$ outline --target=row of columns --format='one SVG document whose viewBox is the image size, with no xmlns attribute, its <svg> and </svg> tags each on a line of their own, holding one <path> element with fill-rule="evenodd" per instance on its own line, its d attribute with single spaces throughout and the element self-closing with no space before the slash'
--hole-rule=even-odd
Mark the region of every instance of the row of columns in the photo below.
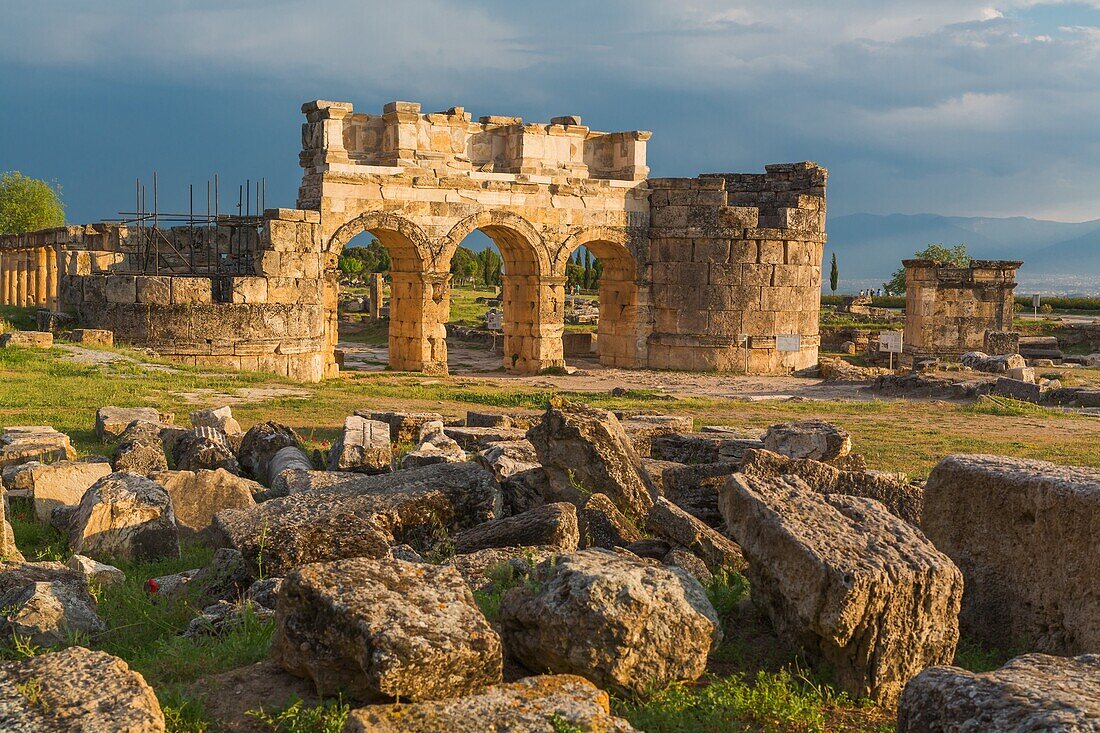
<svg viewBox="0 0 1100 733">
<path fill-rule="evenodd" d="M 58 301 L 58 277 L 56 252 L 51 246 L 21 249 L 8 249 L 0 250 L 0 305 L 47 308 L 57 311 Z"/>
</svg>

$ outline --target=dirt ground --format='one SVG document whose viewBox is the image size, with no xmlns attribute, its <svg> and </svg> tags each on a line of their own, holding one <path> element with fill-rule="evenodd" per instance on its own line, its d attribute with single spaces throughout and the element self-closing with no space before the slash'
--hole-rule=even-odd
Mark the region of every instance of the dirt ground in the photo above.
<svg viewBox="0 0 1100 733">
<path fill-rule="evenodd" d="M 448 364 L 452 378 L 475 377 L 481 382 L 498 382 L 573 391 L 604 392 L 617 388 L 663 392 L 678 397 L 698 397 L 758 400 L 785 400 L 793 397 L 822 400 L 870 400 L 876 397 L 857 384 L 829 383 L 813 378 L 774 376 L 760 377 L 665 371 L 621 369 L 603 366 L 594 358 L 570 358 L 566 361 L 574 373 L 567 375 L 516 376 L 506 373 L 502 367 L 500 354 L 474 347 L 457 340 L 448 340 Z M 350 342 L 340 342 L 339 346 L 345 353 L 345 371 L 383 371 L 387 363 L 387 347 Z"/>
</svg>

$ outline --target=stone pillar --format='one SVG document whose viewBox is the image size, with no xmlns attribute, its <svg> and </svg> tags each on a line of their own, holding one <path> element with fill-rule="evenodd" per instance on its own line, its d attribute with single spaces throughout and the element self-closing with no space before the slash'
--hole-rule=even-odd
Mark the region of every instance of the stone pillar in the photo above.
<svg viewBox="0 0 1100 733">
<path fill-rule="evenodd" d="M 9 262 L 9 256 L 6 251 L 0 250 L 0 305 L 9 305 L 9 274 L 8 270 Z"/>
<path fill-rule="evenodd" d="M 23 307 L 28 306 L 28 295 L 29 265 L 28 250 L 21 250 L 16 253 L 17 257 L 17 276 L 16 305 Z"/>
<path fill-rule="evenodd" d="M 548 368 L 565 366 L 561 337 L 564 330 L 564 277 L 540 277 L 536 275 L 504 275 L 504 365 L 507 370 L 523 374 L 533 374 Z"/>
<path fill-rule="evenodd" d="M 35 297 L 34 301 L 36 306 L 41 308 L 47 306 L 47 248 L 40 247 L 35 250 Z"/>
<path fill-rule="evenodd" d="M 60 306 L 58 297 L 59 293 L 59 284 L 57 263 L 58 257 L 57 248 L 53 246 L 46 248 L 46 298 L 47 306 L 50 310 L 55 312 L 59 310 Z"/>
<path fill-rule="evenodd" d="M 449 309 L 449 296 L 447 292 L 449 273 L 428 273 L 392 271 L 389 328 L 389 363 L 391 369 L 399 371 L 420 371 L 426 373 L 442 374 L 447 372 L 446 332 L 445 327 Z"/>
<path fill-rule="evenodd" d="M 381 317 L 381 311 L 383 298 L 384 282 L 384 277 L 382 273 L 371 273 L 369 286 L 370 308 L 369 316 L 373 319 L 378 321 Z"/>
</svg>

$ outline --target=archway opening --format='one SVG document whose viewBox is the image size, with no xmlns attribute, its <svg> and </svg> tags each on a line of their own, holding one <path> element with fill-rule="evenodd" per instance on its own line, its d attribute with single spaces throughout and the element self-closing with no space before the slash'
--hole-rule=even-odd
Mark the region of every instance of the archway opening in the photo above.
<svg viewBox="0 0 1100 733">
<path fill-rule="evenodd" d="M 455 339 L 454 350 L 459 351 L 458 337 L 475 343 L 481 350 L 492 349 L 494 358 L 487 362 L 482 358 L 454 358 L 451 365 L 457 370 L 473 368 L 492 369 L 500 368 L 519 373 L 534 373 L 548 366 L 564 364 L 559 357 L 547 352 L 547 334 L 560 335 L 560 299 L 550 292 L 543 272 L 549 272 L 548 259 L 538 235 L 530 224 L 515 216 L 496 212 L 483 212 L 456 224 L 448 238 L 453 244 L 448 263 L 451 275 L 451 337 Z"/>
<path fill-rule="evenodd" d="M 562 351 L 567 361 L 597 360 L 606 366 L 637 367 L 639 302 L 635 259 L 624 245 L 607 240 L 593 239 L 576 246 L 570 254 L 565 266 L 565 307 Z"/>
<path fill-rule="evenodd" d="M 399 371 L 441 372 L 446 370 L 446 346 L 443 334 L 446 302 L 446 282 L 425 272 L 423 256 L 406 230 L 413 231 L 411 225 L 390 215 L 368 214 L 345 225 L 332 236 L 331 249 L 336 252 L 341 287 L 338 293 L 337 328 L 340 337 L 339 346 L 344 353 L 344 369 L 391 369 Z"/>
</svg>

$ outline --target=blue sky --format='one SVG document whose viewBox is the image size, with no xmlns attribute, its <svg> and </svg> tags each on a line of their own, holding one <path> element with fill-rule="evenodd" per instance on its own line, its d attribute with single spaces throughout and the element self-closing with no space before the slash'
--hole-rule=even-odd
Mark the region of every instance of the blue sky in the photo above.
<svg viewBox="0 0 1100 733">
<path fill-rule="evenodd" d="M 1074 3 L 862 0 L 741 2 L 647 0 L 555 3 L 333 0 L 326 1 L 180 0 L 5 0 L 0 7 L 0 167 L 61 182 L 71 222 L 95 221 L 132 205 L 134 179 L 159 171 L 165 206 L 186 204 L 187 182 L 201 185 L 216 171 L 226 183 L 266 177 L 269 205 L 293 206 L 299 179 L 300 103 L 315 98 L 349 100 L 361 111 L 375 111 L 392 99 L 420 101 L 427 112 L 459 104 L 476 115 L 516 113 L 533 122 L 575 113 L 596 130 L 649 129 L 649 162 L 655 176 L 758 170 L 766 163 L 810 159 L 830 167 L 830 213 L 930 212 L 957 215 L 1023 215 L 1066 220 L 1100 219 L 1100 0 Z"/>
</svg>

